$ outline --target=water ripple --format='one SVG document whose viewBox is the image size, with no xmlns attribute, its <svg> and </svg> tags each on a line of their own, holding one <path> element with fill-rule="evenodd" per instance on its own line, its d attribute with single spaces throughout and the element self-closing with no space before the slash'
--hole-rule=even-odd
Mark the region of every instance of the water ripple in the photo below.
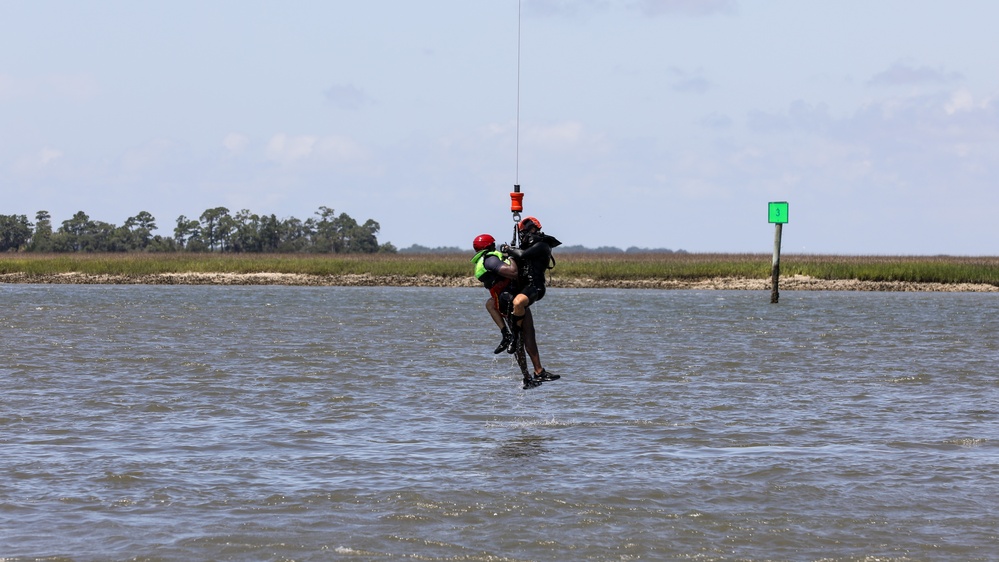
<svg viewBox="0 0 999 562">
<path fill-rule="evenodd" d="M 546 366 L 564 379 L 523 392 L 511 356 L 491 354 L 497 334 L 481 309 L 484 293 L 469 289 L 237 287 L 39 286 L 0 286 L 0 446 L 0 555 L 14 558 L 113 559 L 235 559 L 605 560 L 609 559 L 990 560 L 999 531 L 999 517 L 991 499 L 999 493 L 998 416 L 999 304 L 984 294 L 924 294 L 784 293 L 779 306 L 758 292 L 554 290 L 536 308 L 539 337 Z"/>
</svg>

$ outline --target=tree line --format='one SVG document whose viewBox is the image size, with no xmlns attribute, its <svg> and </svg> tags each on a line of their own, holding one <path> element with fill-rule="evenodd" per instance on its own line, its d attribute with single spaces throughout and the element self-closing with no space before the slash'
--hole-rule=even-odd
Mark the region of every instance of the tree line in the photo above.
<svg viewBox="0 0 999 562">
<path fill-rule="evenodd" d="M 371 218 L 361 224 L 345 213 L 336 214 L 332 208 L 321 206 L 315 215 L 303 221 L 293 217 L 279 220 L 275 215 L 259 215 L 245 209 L 233 214 L 225 207 L 208 208 L 195 220 L 182 215 L 177 218 L 172 237 L 152 233 L 158 229 L 155 217 L 145 211 L 129 218 L 120 226 L 92 219 L 82 210 L 55 229 L 48 211 L 38 211 L 33 224 L 25 215 L 0 215 L 0 252 L 22 251 L 31 252 L 176 252 L 343 253 L 396 253 L 392 243 L 379 244 L 376 238 L 381 226 Z"/>
</svg>

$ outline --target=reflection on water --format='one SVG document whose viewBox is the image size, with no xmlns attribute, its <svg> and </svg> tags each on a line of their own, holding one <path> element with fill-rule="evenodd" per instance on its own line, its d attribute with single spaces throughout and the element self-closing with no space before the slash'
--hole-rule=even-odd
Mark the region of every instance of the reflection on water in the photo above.
<svg viewBox="0 0 999 562">
<path fill-rule="evenodd" d="M 0 286 L 0 557 L 80 559 L 236 559 L 607 560 L 611 559 L 992 560 L 999 522 L 993 499 L 999 494 L 999 382 L 999 301 L 987 294 L 783 293 L 780 305 L 770 305 L 768 292 L 552 290 L 535 312 L 542 358 L 562 379 L 525 392 L 512 357 L 492 355 L 496 333 L 481 306 L 483 291 L 468 289 L 249 287 Z"/>
</svg>

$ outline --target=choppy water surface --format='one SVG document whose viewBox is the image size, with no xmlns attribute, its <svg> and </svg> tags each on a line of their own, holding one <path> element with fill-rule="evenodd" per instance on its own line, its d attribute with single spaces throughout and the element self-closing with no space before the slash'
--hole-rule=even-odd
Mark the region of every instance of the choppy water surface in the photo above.
<svg viewBox="0 0 999 562">
<path fill-rule="evenodd" d="M 783 292 L 780 305 L 769 304 L 769 292 L 552 290 L 535 310 L 545 365 L 564 379 L 524 392 L 512 356 L 491 354 L 499 336 L 483 310 L 485 291 L 467 289 L 236 287 L 54 286 L 0 285 L 0 558 L 215 560 L 735 560 L 996 560 L 999 549 L 999 301 L 990 294 Z"/>
</svg>

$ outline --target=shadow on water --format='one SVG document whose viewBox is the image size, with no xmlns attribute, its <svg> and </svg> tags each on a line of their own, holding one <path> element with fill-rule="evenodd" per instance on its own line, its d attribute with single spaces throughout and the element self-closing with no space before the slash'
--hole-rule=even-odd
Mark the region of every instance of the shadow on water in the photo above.
<svg viewBox="0 0 999 562">
<path fill-rule="evenodd" d="M 550 453 L 551 451 L 547 445 L 553 438 L 522 433 L 520 435 L 501 441 L 493 453 L 495 457 L 505 459 L 519 459 L 537 457 Z"/>
</svg>

